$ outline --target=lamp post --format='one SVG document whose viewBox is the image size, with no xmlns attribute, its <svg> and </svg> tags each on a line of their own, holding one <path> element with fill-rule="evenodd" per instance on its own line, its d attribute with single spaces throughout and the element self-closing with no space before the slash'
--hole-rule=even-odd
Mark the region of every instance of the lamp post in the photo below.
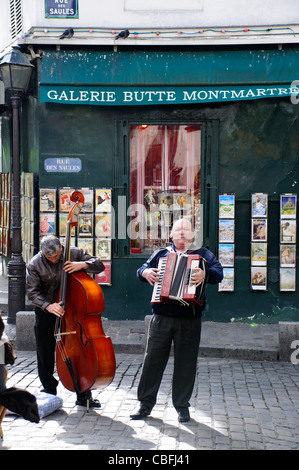
<svg viewBox="0 0 299 470">
<path fill-rule="evenodd" d="M 16 313 L 25 309 L 25 286 L 26 266 L 22 256 L 21 221 L 20 180 L 20 108 L 21 100 L 27 91 L 32 71 L 34 67 L 22 52 L 18 46 L 14 46 L 11 51 L 5 54 L 2 59 L 0 64 L 0 68 L 5 89 L 10 99 L 12 110 L 12 208 L 13 212 L 12 223 L 11 259 L 8 264 L 7 268 L 8 276 L 8 312 L 7 323 L 16 324 Z"/>
</svg>

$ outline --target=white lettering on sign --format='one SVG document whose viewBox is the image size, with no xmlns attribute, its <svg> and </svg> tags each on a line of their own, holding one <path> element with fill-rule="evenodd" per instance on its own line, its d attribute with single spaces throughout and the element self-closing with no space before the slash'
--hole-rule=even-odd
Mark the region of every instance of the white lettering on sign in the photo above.
<svg viewBox="0 0 299 470">
<path fill-rule="evenodd" d="M 46 172 L 80 172 L 82 168 L 81 160 L 78 158 L 47 158 L 44 163 L 44 167 Z"/>
<path fill-rule="evenodd" d="M 263 87 L 247 86 L 242 87 L 238 86 L 230 88 L 226 87 L 221 88 L 211 87 L 200 87 L 192 89 L 191 87 L 175 87 L 173 89 L 139 89 L 117 88 L 109 89 L 83 89 L 69 87 L 48 89 L 41 98 L 41 102 L 62 102 L 71 104 L 74 103 L 82 104 L 86 103 L 97 104 L 109 104 L 120 105 L 125 104 L 129 105 L 148 104 L 188 103 L 247 100 L 274 97 L 289 96 L 293 97 L 299 94 L 299 88 L 295 82 L 289 86 L 267 86 Z M 43 86 L 40 90 L 43 91 Z"/>
</svg>

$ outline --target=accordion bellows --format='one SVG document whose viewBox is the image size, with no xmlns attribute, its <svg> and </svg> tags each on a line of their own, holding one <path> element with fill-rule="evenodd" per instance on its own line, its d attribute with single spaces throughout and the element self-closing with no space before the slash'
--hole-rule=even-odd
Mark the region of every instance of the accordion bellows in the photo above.
<svg viewBox="0 0 299 470">
<path fill-rule="evenodd" d="M 159 272 L 159 280 L 155 283 L 152 294 L 151 303 L 168 302 L 175 302 L 181 305 L 203 305 L 204 301 L 204 293 L 207 279 L 206 272 L 206 260 L 198 254 L 189 254 L 170 253 L 167 257 L 160 258 L 158 266 Z M 203 283 L 199 286 L 197 288 L 192 281 L 192 274 L 196 268 L 200 268 L 204 271 L 205 275 Z"/>
</svg>

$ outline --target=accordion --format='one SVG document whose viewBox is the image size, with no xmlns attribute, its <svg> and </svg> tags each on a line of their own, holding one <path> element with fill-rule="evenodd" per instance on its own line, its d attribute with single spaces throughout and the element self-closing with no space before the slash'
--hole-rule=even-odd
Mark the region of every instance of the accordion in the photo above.
<svg viewBox="0 0 299 470">
<path fill-rule="evenodd" d="M 159 272 L 159 280 L 154 285 L 152 294 L 151 303 L 168 302 L 174 302 L 185 306 L 194 305 L 202 306 L 204 303 L 204 293 L 207 281 L 206 268 L 206 260 L 197 254 L 186 254 L 171 253 L 166 257 L 160 258 L 158 266 Z M 196 268 L 201 268 L 205 274 L 204 281 L 197 288 L 192 281 L 192 277 L 193 273 Z"/>
</svg>

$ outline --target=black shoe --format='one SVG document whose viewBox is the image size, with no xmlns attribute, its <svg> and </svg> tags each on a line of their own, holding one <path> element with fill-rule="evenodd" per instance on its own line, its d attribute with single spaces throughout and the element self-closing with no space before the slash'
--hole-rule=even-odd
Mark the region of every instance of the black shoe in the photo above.
<svg viewBox="0 0 299 470">
<path fill-rule="evenodd" d="M 130 415 L 130 418 L 133 420 L 138 420 L 143 419 L 150 415 L 151 410 L 143 405 L 141 405 L 139 410 L 136 414 Z"/>
<path fill-rule="evenodd" d="M 79 395 L 81 396 L 77 396 L 76 405 L 91 408 L 100 408 L 101 406 L 99 400 L 95 399 L 93 399 L 91 395 L 87 396 L 85 396 Z"/>
<path fill-rule="evenodd" d="M 178 412 L 178 421 L 182 423 L 184 422 L 188 422 L 190 420 L 190 416 L 188 408 L 181 408 L 177 410 Z"/>
</svg>

